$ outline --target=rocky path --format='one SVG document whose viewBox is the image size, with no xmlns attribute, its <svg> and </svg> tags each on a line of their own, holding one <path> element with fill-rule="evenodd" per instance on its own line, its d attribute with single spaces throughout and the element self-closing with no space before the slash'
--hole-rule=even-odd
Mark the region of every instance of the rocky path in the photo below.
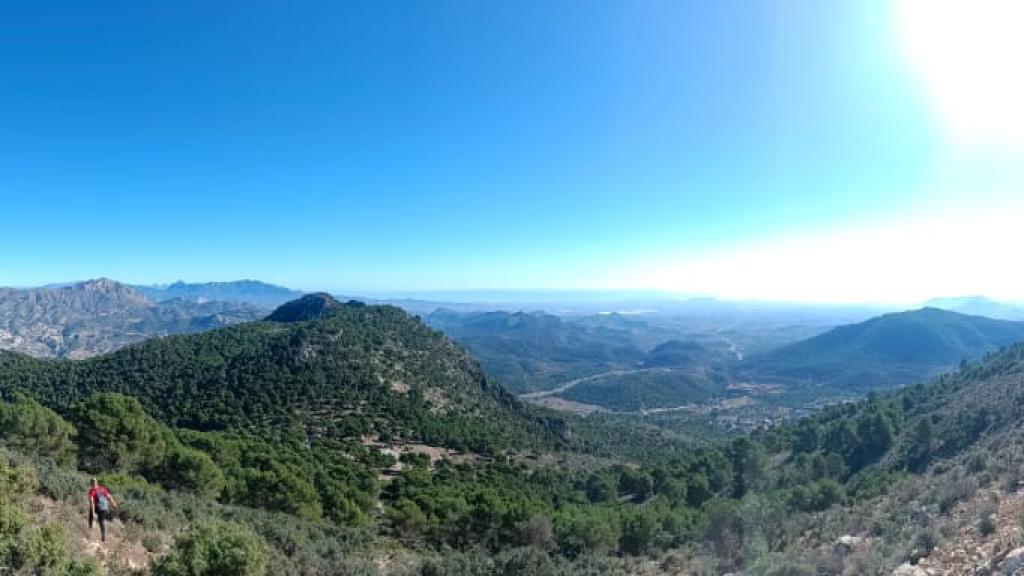
<svg viewBox="0 0 1024 576">
<path fill-rule="evenodd" d="M 69 544 L 74 555 L 96 558 L 105 574 L 113 574 L 126 572 L 144 572 L 155 554 L 148 551 L 138 540 L 128 533 L 124 524 L 115 519 L 107 525 L 107 541 L 101 543 L 99 529 L 95 524 L 91 530 L 88 525 L 88 513 L 84 503 L 79 506 L 66 502 L 60 502 L 38 495 L 33 501 L 31 507 L 34 516 L 41 522 L 50 522 L 63 526 L 69 535 Z"/>
</svg>

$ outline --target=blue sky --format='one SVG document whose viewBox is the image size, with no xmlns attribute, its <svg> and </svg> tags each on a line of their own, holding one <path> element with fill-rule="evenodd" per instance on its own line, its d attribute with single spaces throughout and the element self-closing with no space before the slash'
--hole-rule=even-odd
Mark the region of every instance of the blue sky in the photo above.
<svg viewBox="0 0 1024 576">
<path fill-rule="evenodd" d="M 0 285 L 29 285 L 103 275 L 134 282 L 259 278 L 301 288 L 376 292 L 500 288 L 644 288 L 740 297 L 823 300 L 899 300 L 969 290 L 1017 297 L 1016 277 L 988 276 L 972 284 L 943 274 L 924 281 L 886 253 L 894 229 L 961 230 L 964 213 L 981 232 L 1020 207 L 1020 123 L 979 114 L 978 109 L 1016 110 L 1012 102 L 984 102 L 985 94 L 1016 94 L 1003 75 L 979 73 L 971 60 L 951 68 L 938 38 L 965 18 L 953 11 L 943 20 L 909 3 L 784 1 L 506 2 L 40 2 L 7 4 L 0 27 L 0 225 L 7 245 L 0 253 Z M 857 264 L 828 274 L 860 278 L 859 283 L 814 283 L 825 255 L 792 249 L 794 244 L 829 246 Z M 1022 15 L 998 2 L 959 37 L 973 46 L 996 24 Z M 752 259 L 784 272 L 786 282 L 769 283 L 746 272 Z M 903 290 L 870 289 L 861 278 L 884 273 Z M 897 254 L 906 263 L 929 249 L 913 242 Z M 1008 46 L 992 45 L 976 57 L 1006 56 Z M 1019 238 L 978 239 L 970 251 Z M 958 90 L 957 69 L 979 92 Z"/>
</svg>

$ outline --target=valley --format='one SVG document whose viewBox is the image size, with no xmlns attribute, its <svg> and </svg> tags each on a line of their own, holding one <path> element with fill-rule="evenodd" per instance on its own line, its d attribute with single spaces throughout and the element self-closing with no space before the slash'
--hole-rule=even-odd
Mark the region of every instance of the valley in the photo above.
<svg viewBox="0 0 1024 576">
<path fill-rule="evenodd" d="M 964 493 L 947 496 L 937 487 L 981 465 L 977 453 L 1002 454 L 1019 434 L 1016 413 L 1024 328 L 1014 323 L 928 308 L 870 318 L 855 324 L 793 328 L 759 320 L 748 335 L 705 318 L 698 328 L 679 318 L 557 316 L 544 313 L 442 312 L 428 320 L 453 339 L 397 307 L 310 293 L 250 321 L 185 334 L 158 336 L 81 360 L 0 352 L 0 462 L 14 475 L 40 478 L 26 487 L 43 504 L 31 506 L 17 535 L 55 530 L 51 537 L 71 539 L 63 563 L 113 575 L 129 553 L 83 544 L 82 525 L 52 512 L 74 509 L 71 486 L 99 473 L 124 501 L 125 513 L 115 528 L 119 550 L 131 552 L 136 567 L 149 563 L 156 576 L 185 551 L 185 539 L 235 534 L 233 545 L 261 547 L 247 556 L 273 573 L 449 574 L 465 563 L 485 562 L 511 571 L 527 563 L 531 574 L 672 574 L 735 571 L 743 574 L 887 573 L 909 563 L 952 566 L 959 554 L 941 531 L 971 530 L 970 514 L 938 517 L 929 535 L 933 549 L 891 547 L 863 527 L 864 514 L 891 524 L 891 537 L 909 543 L 925 538 L 897 519 L 910 486 L 917 486 L 909 502 L 1015 500 L 1001 476 L 1017 473 L 997 457 L 988 457 L 989 481 L 972 476 Z M 974 546 L 995 563 L 1005 562 L 1014 534 L 997 527 L 1000 544 L 983 537 Z M 107 287 L 142 306 L 153 306 L 129 288 Z M 202 510 L 197 521 L 180 510 L 194 498 Z M 80 313 L 103 318 L 104 297 Z M 497 373 L 520 381 L 518 396 L 508 391 Z M 296 544 L 280 544 L 280 522 Z M 840 552 L 836 539 L 853 542 L 850 552 Z M 993 513 L 994 522 L 1005 523 L 1010 512 Z M 819 528 L 809 535 L 800 526 L 813 521 Z"/>
</svg>

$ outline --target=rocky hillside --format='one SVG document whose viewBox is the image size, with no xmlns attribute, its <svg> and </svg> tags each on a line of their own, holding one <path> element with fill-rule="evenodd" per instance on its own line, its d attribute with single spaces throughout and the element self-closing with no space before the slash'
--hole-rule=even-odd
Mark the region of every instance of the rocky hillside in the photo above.
<svg viewBox="0 0 1024 576">
<path fill-rule="evenodd" d="M 214 301 L 250 304 L 262 309 L 270 309 L 302 296 L 301 292 L 255 280 L 237 280 L 239 281 L 221 282 L 189 283 L 181 281 L 166 285 L 132 286 L 139 292 L 154 302 L 178 299 L 201 303 Z"/>
<path fill-rule="evenodd" d="M 103 278 L 65 286 L 31 289 L 0 288 L 0 350 L 11 350 L 39 357 L 83 358 L 111 351 L 156 336 L 202 331 L 259 318 L 265 313 L 249 304 L 214 302 L 194 302 L 176 298 L 154 303 L 132 287 Z"/>
</svg>

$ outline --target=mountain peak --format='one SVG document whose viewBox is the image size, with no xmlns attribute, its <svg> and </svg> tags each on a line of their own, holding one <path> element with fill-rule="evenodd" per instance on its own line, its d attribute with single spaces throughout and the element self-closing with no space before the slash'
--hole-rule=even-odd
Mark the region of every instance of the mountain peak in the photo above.
<svg viewBox="0 0 1024 576">
<path fill-rule="evenodd" d="M 107 292 L 111 291 L 115 291 L 121 288 L 125 288 L 125 286 L 112 279 L 104 277 L 97 278 L 81 282 L 77 286 L 86 290 Z"/>
<path fill-rule="evenodd" d="M 339 302 L 329 294 L 323 292 L 310 294 L 284 304 L 280 306 L 266 318 L 267 321 L 282 322 L 298 322 L 319 319 L 330 315 L 332 311 L 341 306 Z"/>
<path fill-rule="evenodd" d="M 139 304 L 148 304 L 146 297 L 140 292 L 127 285 L 105 277 L 100 277 L 66 287 L 69 290 L 93 294 L 99 297 L 108 297 L 121 298 L 135 302 Z"/>
</svg>

